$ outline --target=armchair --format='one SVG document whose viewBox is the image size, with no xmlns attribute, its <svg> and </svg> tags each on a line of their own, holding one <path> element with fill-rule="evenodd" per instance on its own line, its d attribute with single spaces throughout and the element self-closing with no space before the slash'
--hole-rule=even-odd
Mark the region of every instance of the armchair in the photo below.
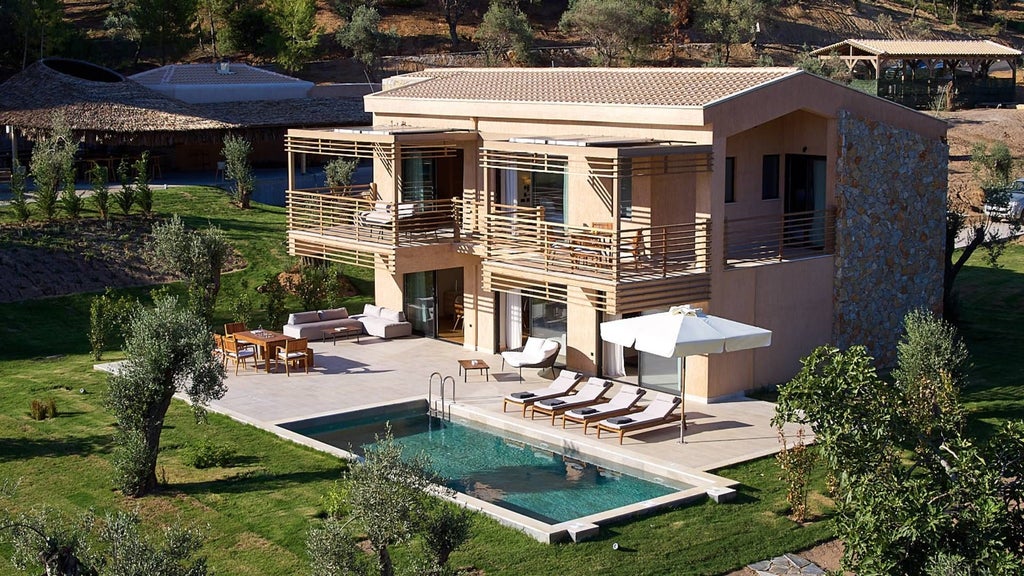
<svg viewBox="0 0 1024 576">
<path fill-rule="evenodd" d="M 502 352 L 502 370 L 506 362 L 517 369 L 522 380 L 522 368 L 536 368 L 551 369 L 554 373 L 554 365 L 560 350 L 561 344 L 555 340 L 534 337 L 530 337 L 522 349 Z"/>
</svg>

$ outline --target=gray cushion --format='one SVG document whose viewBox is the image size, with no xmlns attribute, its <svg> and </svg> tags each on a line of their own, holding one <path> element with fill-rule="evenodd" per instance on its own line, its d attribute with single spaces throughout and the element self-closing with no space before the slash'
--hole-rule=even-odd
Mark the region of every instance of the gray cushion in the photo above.
<svg viewBox="0 0 1024 576">
<path fill-rule="evenodd" d="M 348 313 L 346 308 L 342 307 L 338 308 L 326 310 L 321 310 L 319 313 L 319 320 L 330 320 L 343 319 L 348 317 Z"/>
<path fill-rule="evenodd" d="M 306 312 L 293 313 L 289 315 L 288 324 L 301 324 L 320 321 L 320 317 L 317 311 L 310 311 Z"/>
</svg>

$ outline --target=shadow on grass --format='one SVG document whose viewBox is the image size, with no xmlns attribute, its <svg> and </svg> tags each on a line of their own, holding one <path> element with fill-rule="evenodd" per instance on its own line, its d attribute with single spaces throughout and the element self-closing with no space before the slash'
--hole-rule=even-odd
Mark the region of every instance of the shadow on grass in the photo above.
<svg viewBox="0 0 1024 576">
<path fill-rule="evenodd" d="M 341 480 L 341 466 L 336 469 L 330 470 L 295 472 L 280 474 L 272 474 L 260 469 L 249 472 L 244 472 L 232 477 L 209 481 L 187 483 L 175 483 L 167 490 L 193 496 L 202 494 L 215 493 L 221 494 L 228 493 L 237 494 L 262 491 L 266 492 L 283 489 L 312 482 Z"/>
<path fill-rule="evenodd" d="M 78 437 L 74 438 L 52 439 L 0 438 L 0 462 L 49 457 L 63 457 L 73 455 L 108 454 L 114 446 L 113 438 L 111 434 Z"/>
</svg>

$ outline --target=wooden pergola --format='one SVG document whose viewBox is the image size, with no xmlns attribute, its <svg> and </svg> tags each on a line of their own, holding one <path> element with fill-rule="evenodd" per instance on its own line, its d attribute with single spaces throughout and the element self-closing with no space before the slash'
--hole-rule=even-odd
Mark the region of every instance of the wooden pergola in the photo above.
<svg viewBox="0 0 1024 576">
<path fill-rule="evenodd" d="M 850 72 L 856 77 L 877 82 L 877 95 L 899 101 L 911 97 L 913 90 L 894 89 L 893 85 L 907 85 L 924 82 L 926 95 L 933 96 L 946 87 L 968 92 L 973 82 L 979 93 L 975 102 L 993 98 L 998 103 L 1014 100 L 1013 87 L 1016 83 L 1017 62 L 1022 52 L 989 40 L 894 40 L 849 39 L 812 51 L 811 55 L 823 60 L 837 58 L 844 62 Z M 989 79 L 990 68 L 1002 60 L 1010 69 L 1012 79 Z M 957 71 L 963 67 L 970 68 L 970 81 L 958 80 Z M 921 97 L 921 87 L 914 96 Z"/>
</svg>

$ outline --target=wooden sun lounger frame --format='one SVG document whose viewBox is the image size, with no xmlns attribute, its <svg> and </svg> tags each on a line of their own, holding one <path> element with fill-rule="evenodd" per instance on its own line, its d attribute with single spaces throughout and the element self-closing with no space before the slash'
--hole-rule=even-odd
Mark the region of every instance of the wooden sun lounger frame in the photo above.
<svg viewBox="0 0 1024 576">
<path fill-rule="evenodd" d="M 635 424 L 630 423 L 616 428 L 604 425 L 601 421 L 597 423 L 597 437 L 600 439 L 601 430 L 618 433 L 619 444 L 622 444 L 625 433 L 653 427 L 672 422 L 678 421 L 682 415 L 674 411 L 660 419 L 638 422 Z"/>
<path fill-rule="evenodd" d="M 540 405 L 539 403 L 535 403 L 530 406 L 531 416 L 532 421 L 537 412 L 551 416 L 551 425 L 554 426 L 556 416 L 563 415 L 566 411 L 595 405 L 609 402 L 610 398 L 600 397 L 599 398 L 583 403 L 572 404 L 567 402 L 567 405 L 551 406 Z"/>
<path fill-rule="evenodd" d="M 635 405 L 623 408 L 589 415 L 579 416 L 569 414 L 569 409 L 561 414 L 562 420 L 562 427 L 564 430 L 567 421 L 583 424 L 583 432 L 586 436 L 588 432 L 588 426 L 592 423 L 599 422 L 607 418 L 621 416 L 641 412 L 645 408 Z M 575 409 L 580 407 L 575 407 L 570 409 Z"/>
<path fill-rule="evenodd" d="M 572 392 L 583 382 L 583 378 L 582 374 L 576 373 L 576 382 L 565 391 L 555 394 L 543 395 L 539 395 L 527 398 L 519 399 L 513 399 L 508 396 L 503 397 L 503 413 L 507 411 L 507 403 L 522 404 L 522 417 L 525 418 L 528 406 L 529 408 L 536 402 L 547 399 L 555 398 L 560 396 L 564 396 Z"/>
</svg>

